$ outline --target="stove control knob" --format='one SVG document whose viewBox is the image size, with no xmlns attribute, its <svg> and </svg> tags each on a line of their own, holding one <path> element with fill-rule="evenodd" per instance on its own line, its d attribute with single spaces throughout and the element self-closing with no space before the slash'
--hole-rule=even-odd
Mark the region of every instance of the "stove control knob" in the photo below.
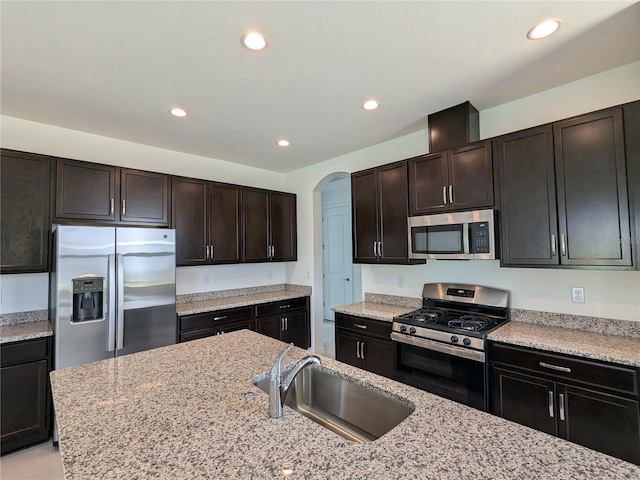
<svg viewBox="0 0 640 480">
<path fill-rule="evenodd" d="M 400 326 L 400 332 L 404 332 L 402 333 L 406 332 L 407 328 L 405 325 L 401 325 L 403 326 Z"/>
<path fill-rule="evenodd" d="M 409 331 L 410 334 L 414 334 L 416 333 L 416 329 L 413 327 L 411 327 Z"/>
<path fill-rule="evenodd" d="M 457 343 L 459 339 L 458 338 L 457 336 L 453 335 L 450 339 L 452 343 Z"/>
<path fill-rule="evenodd" d="M 469 346 L 471 344 L 471 340 L 468 338 L 464 338 L 463 343 L 465 346 Z"/>
</svg>

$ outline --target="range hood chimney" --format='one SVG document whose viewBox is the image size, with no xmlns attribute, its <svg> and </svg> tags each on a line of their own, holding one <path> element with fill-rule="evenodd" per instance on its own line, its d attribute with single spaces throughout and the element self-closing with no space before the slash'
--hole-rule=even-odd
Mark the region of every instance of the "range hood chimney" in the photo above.
<svg viewBox="0 0 640 480">
<path fill-rule="evenodd" d="M 467 101 L 459 105 L 428 115 L 428 124 L 429 152 L 432 153 L 466 145 L 479 140 L 479 111 Z"/>
</svg>

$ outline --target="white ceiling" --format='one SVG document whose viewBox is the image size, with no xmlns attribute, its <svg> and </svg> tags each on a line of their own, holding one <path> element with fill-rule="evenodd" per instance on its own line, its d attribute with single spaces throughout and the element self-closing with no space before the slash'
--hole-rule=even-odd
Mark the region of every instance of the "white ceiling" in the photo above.
<svg viewBox="0 0 640 480">
<path fill-rule="evenodd" d="M 3 0 L 0 4 L 1 25 L 1 114 L 285 173 L 425 128 L 427 115 L 467 100 L 482 110 L 640 59 L 640 2 L 597 1 L 470 1 L 377 1 L 286 1 L 172 1 L 40 2 Z M 536 41 L 526 40 L 526 33 L 535 22 L 550 17 L 560 18 L 564 24 L 552 38 Z M 268 49 L 253 53 L 240 45 L 242 34 L 256 28 L 268 36 Z M 369 96 L 381 100 L 380 110 L 368 113 L 359 107 Z M 168 109 L 180 105 L 190 113 L 184 120 L 170 117 Z M 288 150 L 274 145 L 283 136 L 292 142 Z"/>
</svg>

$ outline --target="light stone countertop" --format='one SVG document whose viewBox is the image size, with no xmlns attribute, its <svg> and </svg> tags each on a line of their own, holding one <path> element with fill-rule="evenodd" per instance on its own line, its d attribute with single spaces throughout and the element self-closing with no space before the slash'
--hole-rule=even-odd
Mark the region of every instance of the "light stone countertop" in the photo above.
<svg viewBox="0 0 640 480">
<path fill-rule="evenodd" d="M 359 444 L 344 439 L 286 407 L 282 419 L 268 419 L 268 395 L 253 385 L 251 380 L 268 369 L 285 344 L 254 332 L 244 330 L 52 372 L 51 377 L 65 478 L 72 480 L 83 479 L 271 479 L 283 478 L 283 464 L 294 467 L 293 479 L 459 479 L 555 479 L 640 479 L 640 467 L 336 361 L 322 356 L 324 366 L 389 391 L 413 403 L 417 409 L 403 422 L 375 442 Z M 283 360 L 286 365 L 306 356 L 306 351 L 295 347 Z"/>
<path fill-rule="evenodd" d="M 35 310 L 33 311 L 20 312 L 0 314 L 0 344 L 8 343 L 39 338 L 53 336 L 53 330 L 48 318 L 48 310 Z"/>
<path fill-rule="evenodd" d="M 606 334 L 602 333 L 517 321 L 511 321 L 488 334 L 488 339 L 495 342 L 501 342 L 553 352 L 579 356 L 581 357 L 640 367 L 640 338 L 636 337 Z"/>
<path fill-rule="evenodd" d="M 378 320 L 392 322 L 394 316 L 400 315 L 416 309 L 416 308 L 364 301 L 352 304 L 334 307 L 331 309 L 337 313 L 341 313 L 355 316 L 376 319 Z"/>
<path fill-rule="evenodd" d="M 176 304 L 176 313 L 180 316 L 217 311 L 233 308 L 260 304 L 309 296 L 309 293 L 292 290 L 279 290 L 277 291 L 249 294 L 231 297 L 210 299 L 181 303 Z"/>
</svg>

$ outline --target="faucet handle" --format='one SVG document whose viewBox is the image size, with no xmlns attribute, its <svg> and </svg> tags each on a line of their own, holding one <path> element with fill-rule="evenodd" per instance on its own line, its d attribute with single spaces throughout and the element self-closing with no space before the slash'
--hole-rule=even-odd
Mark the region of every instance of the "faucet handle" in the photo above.
<svg viewBox="0 0 640 480">
<path fill-rule="evenodd" d="M 270 377 L 273 379 L 279 379 L 281 375 L 281 362 L 285 354 L 295 346 L 293 342 L 288 345 L 285 348 L 278 356 L 275 361 L 270 371 Z"/>
</svg>

